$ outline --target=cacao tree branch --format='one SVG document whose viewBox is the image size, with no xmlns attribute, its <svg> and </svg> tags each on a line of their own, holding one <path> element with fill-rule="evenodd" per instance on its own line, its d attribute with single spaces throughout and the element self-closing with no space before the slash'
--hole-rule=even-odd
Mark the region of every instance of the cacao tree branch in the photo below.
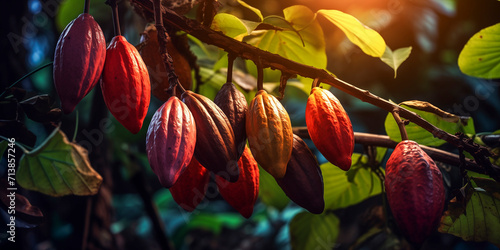
<svg viewBox="0 0 500 250">
<path fill-rule="evenodd" d="M 184 31 L 205 43 L 213 45 L 223 49 L 229 53 L 237 54 L 241 58 L 258 62 L 264 67 L 279 70 L 294 75 L 299 75 L 313 79 L 317 78 L 322 82 L 330 85 L 342 91 L 363 101 L 371 104 L 391 113 L 395 107 L 399 107 L 400 116 L 430 132 L 436 137 L 444 140 L 457 147 L 461 145 L 466 152 L 473 153 L 483 151 L 488 151 L 485 147 L 462 140 L 457 136 L 448 133 L 440 129 L 427 121 L 414 112 L 408 110 L 380 97 L 346 82 L 329 73 L 325 70 L 302 64 L 263 50 L 246 43 L 240 42 L 202 25 L 196 21 L 179 15 L 169 9 L 163 8 L 163 21 L 174 27 Z M 133 5 L 145 12 L 153 12 L 153 6 L 149 0 L 130 0 Z M 477 157 L 485 158 L 479 161 L 487 159 L 486 155 L 482 154 Z M 495 179 L 500 179 L 497 175 Z"/>
<path fill-rule="evenodd" d="M 398 142 L 391 140 L 388 136 L 357 132 L 354 132 L 355 142 L 359 144 L 383 147 L 390 148 L 395 148 Z M 432 158 L 437 161 L 452 165 L 457 167 L 461 164 L 460 156 L 446 151 L 422 145 L 419 146 Z M 494 173 L 490 173 L 484 168 L 471 159 L 465 158 L 465 169 L 483 174 L 487 174 L 491 176 L 500 174 L 500 166 L 491 165 L 491 169 L 495 172 Z M 306 127 L 294 127 L 292 132 L 300 137 L 309 139 L 309 134 Z"/>
</svg>

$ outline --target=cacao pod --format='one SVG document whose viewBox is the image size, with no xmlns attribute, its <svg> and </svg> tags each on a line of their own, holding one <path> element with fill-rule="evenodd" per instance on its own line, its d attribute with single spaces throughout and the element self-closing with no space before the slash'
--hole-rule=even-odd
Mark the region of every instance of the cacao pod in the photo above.
<svg viewBox="0 0 500 250">
<path fill-rule="evenodd" d="M 399 143 L 391 155 L 386 165 L 385 188 L 388 202 L 395 220 L 399 228 L 406 237 L 411 241 L 417 243 L 421 243 L 429 236 L 439 223 L 443 211 L 445 200 L 445 191 L 442 178 L 442 174 L 434 162 L 420 147 L 416 142 L 410 140 L 406 140 Z"/>
<path fill-rule="evenodd" d="M 225 200 L 243 216 L 248 219 L 252 215 L 254 206 L 258 196 L 259 188 L 259 168 L 248 147 L 245 147 L 242 155 L 238 162 L 240 174 L 237 182 L 231 183 L 218 176 L 215 179 L 219 192 Z"/>
<path fill-rule="evenodd" d="M 325 204 L 324 201 L 324 188 L 321 170 L 317 161 L 314 155 L 303 140 L 298 136 L 294 134 L 293 137 L 293 145 L 292 154 L 287 166 L 286 175 L 282 178 L 275 178 L 278 184 L 289 198 L 298 205 L 306 209 L 310 212 L 315 214 L 319 214 L 323 212 Z"/>
<path fill-rule="evenodd" d="M 160 54 L 159 44 L 157 36 L 157 30 L 154 24 L 148 24 L 141 35 L 140 42 L 145 44 L 139 51 L 147 67 L 149 73 L 152 93 L 156 98 L 163 101 L 167 101 L 170 96 L 166 91 L 169 87 L 168 73 Z M 179 52 L 171 41 L 167 43 L 167 51 L 172 58 L 174 67 L 179 81 L 186 90 L 190 90 L 192 87 L 192 82 L 191 69 L 189 63 L 185 57 L 179 53 Z M 181 94 L 178 90 L 176 95 L 180 98 Z"/>
<path fill-rule="evenodd" d="M 187 106 L 183 103 L 174 95 L 158 109 L 153 116 L 149 125 L 146 137 L 146 148 L 149 162 L 153 171 L 158 177 L 160 182 L 165 188 L 169 188 L 174 184 L 190 162 L 193 156 L 196 140 L 196 126 L 192 115 Z"/>
<path fill-rule="evenodd" d="M 206 168 L 205 168 L 193 157 L 190 163 L 186 168 L 186 169 L 180 176 L 173 186 L 169 189 L 171 193 L 173 198 L 180 207 L 189 212 L 193 211 L 203 200 L 205 196 L 208 187 L 210 174 Z"/>
<path fill-rule="evenodd" d="M 230 123 L 234 133 L 235 141 L 238 151 L 238 157 L 242 155 L 246 145 L 246 131 L 245 126 L 246 114 L 248 110 L 247 102 L 245 96 L 230 82 L 223 85 L 217 94 L 214 100 L 215 104 L 217 104 L 226 115 Z"/>
<path fill-rule="evenodd" d="M 248 138 L 249 146 L 254 157 L 261 166 L 275 178 L 280 178 L 284 177 L 286 171 L 286 167 L 291 155 L 293 142 L 293 136 L 291 122 L 289 117 L 285 109 L 282 105 L 274 96 L 270 95 L 264 90 L 260 90 L 256 94 L 249 107 L 246 118 L 246 130 Z"/>
<path fill-rule="evenodd" d="M 351 122 L 347 114 L 338 99 L 329 91 L 318 87 L 314 87 L 307 101 L 306 108 L 306 123 L 310 137 L 314 144 L 327 160 L 333 164 L 346 171 L 350 169 L 351 163 L 351 158 L 354 148 L 354 135 Z"/>
<path fill-rule="evenodd" d="M 118 121 L 132 133 L 136 134 L 140 131 L 150 103 L 150 91 L 149 75 L 143 61 L 135 47 L 126 41 L 125 37 L 121 36 L 115 36 L 111 41 L 107 49 L 106 56 L 106 60 L 103 71 L 101 84 L 104 100 L 111 113 Z"/>
<path fill-rule="evenodd" d="M 53 67 L 53 75 L 55 88 L 60 98 L 63 112 L 68 113 L 72 112 L 78 103 L 94 88 L 101 76 L 106 57 L 106 43 L 104 35 L 100 27 L 91 15 L 83 13 L 69 23 L 62 32 L 58 40 L 55 51 Z"/>
<path fill-rule="evenodd" d="M 208 98 L 204 96 L 188 90 L 182 94 L 182 99 L 193 115 L 196 125 L 197 135 L 194 155 L 199 162 L 209 170 L 218 175 L 231 182 L 236 182 L 239 174 L 239 170 L 237 165 L 238 157 L 233 131 L 228 119 L 222 110 Z"/>
</svg>

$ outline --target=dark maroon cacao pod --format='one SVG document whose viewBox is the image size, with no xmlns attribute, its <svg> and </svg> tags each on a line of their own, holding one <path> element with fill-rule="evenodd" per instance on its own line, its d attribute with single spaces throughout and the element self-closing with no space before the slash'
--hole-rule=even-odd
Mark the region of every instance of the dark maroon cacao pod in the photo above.
<svg viewBox="0 0 500 250">
<path fill-rule="evenodd" d="M 395 220 L 399 228 L 406 237 L 411 241 L 417 243 L 421 243 L 429 236 L 439 223 L 442 214 L 445 201 L 445 192 L 441 172 L 433 161 L 420 147 L 415 141 L 406 140 L 399 143 L 391 155 L 386 165 L 386 169 L 385 186 L 388 202 Z"/>
<path fill-rule="evenodd" d="M 217 94 L 214 100 L 215 104 L 217 104 L 226 115 L 232 127 L 234 134 L 235 139 L 235 143 L 238 149 L 238 158 L 242 155 L 245 148 L 247 135 L 246 134 L 245 124 L 246 114 L 248 109 L 248 105 L 245 96 L 235 87 L 233 83 L 229 82 L 223 85 Z"/>
<path fill-rule="evenodd" d="M 324 188 L 321 170 L 317 161 L 314 155 L 310 150 L 305 142 L 298 136 L 294 134 L 293 137 L 293 145 L 291 157 L 288 163 L 285 175 L 283 178 L 275 178 L 278 184 L 289 198 L 297 204 L 312 213 L 319 214 L 323 212 L 325 204 L 324 201 Z"/>
</svg>

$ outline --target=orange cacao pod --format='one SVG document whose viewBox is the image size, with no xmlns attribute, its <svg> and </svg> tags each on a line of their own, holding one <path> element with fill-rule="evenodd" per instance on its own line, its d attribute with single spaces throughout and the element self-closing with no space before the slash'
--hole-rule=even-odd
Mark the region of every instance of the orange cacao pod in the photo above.
<svg viewBox="0 0 500 250">
<path fill-rule="evenodd" d="M 174 184 L 190 162 L 193 156 L 196 140 L 196 126 L 192 115 L 187 106 L 183 103 L 174 95 L 157 110 L 151 120 L 146 137 L 146 149 L 150 165 L 153 171 L 158 177 L 160 182 L 164 187 L 169 188 Z"/>
<path fill-rule="evenodd" d="M 68 113 L 72 112 L 78 103 L 94 88 L 101 76 L 105 61 L 106 55 L 106 43 L 103 32 L 98 24 L 90 14 L 83 13 L 69 23 L 62 32 L 57 43 L 55 51 L 53 69 L 54 84 L 61 101 L 62 109 L 64 113 Z"/>
<path fill-rule="evenodd" d="M 166 91 L 169 87 L 168 73 L 159 52 L 159 43 L 157 37 L 157 30 L 154 24 L 148 24 L 141 36 L 140 43 L 146 42 L 144 46 L 139 51 L 147 67 L 149 73 L 152 93 L 155 97 L 163 101 L 167 101 L 170 96 Z M 186 58 L 182 55 L 179 52 L 172 42 L 167 42 L 167 51 L 172 58 L 174 67 L 179 81 L 186 90 L 190 90 L 192 87 L 192 79 L 190 66 Z M 177 91 L 177 95 L 180 99 L 181 92 Z"/>
<path fill-rule="evenodd" d="M 282 178 L 275 178 L 278 184 L 289 198 L 298 205 L 306 209 L 310 212 L 315 214 L 319 214 L 323 212 L 325 204 L 324 201 L 324 188 L 321 170 L 317 161 L 314 155 L 310 150 L 305 142 L 298 136 L 294 134 L 293 137 L 293 145 L 292 154 L 287 166 L 286 175 Z"/>
<path fill-rule="evenodd" d="M 231 182 L 236 182 L 239 174 L 239 170 L 237 165 L 238 157 L 233 131 L 230 123 L 223 111 L 214 103 L 208 98 L 204 96 L 188 90 L 182 94 L 182 99 L 193 115 L 196 124 L 197 136 L 194 155 L 199 162 L 209 170 L 218 175 Z"/>
<path fill-rule="evenodd" d="M 351 158 L 354 148 L 354 135 L 351 122 L 347 114 L 337 98 L 329 91 L 318 87 L 314 87 L 307 101 L 306 108 L 306 123 L 310 137 L 314 144 L 327 160 L 333 164 L 346 171 L 350 169 L 351 163 Z"/>
<path fill-rule="evenodd" d="M 256 94 L 249 107 L 246 118 L 246 130 L 248 138 L 249 146 L 254 157 L 261 166 L 275 178 L 280 178 L 284 177 L 286 171 L 286 167 L 291 155 L 293 142 L 293 136 L 291 122 L 289 117 L 285 109 L 282 105 L 274 96 L 270 95 L 264 90 L 260 90 Z"/>
<path fill-rule="evenodd" d="M 173 186 L 169 189 L 171 193 L 173 198 L 179 206 L 189 212 L 193 211 L 203 200 L 205 196 L 208 186 L 210 174 L 206 168 L 205 168 L 193 157 L 190 163 L 186 168 L 186 169 L 180 176 Z"/>
<path fill-rule="evenodd" d="M 420 147 L 415 141 L 406 140 L 399 143 L 391 155 L 386 165 L 385 188 L 388 202 L 395 220 L 399 228 L 406 237 L 411 241 L 417 243 L 421 243 L 429 236 L 439 223 L 443 211 L 445 200 L 445 191 L 442 178 L 442 174 L 434 162 Z"/>
<path fill-rule="evenodd" d="M 240 174 L 237 182 L 231 183 L 218 176 L 215 179 L 219 192 L 225 200 L 243 216 L 248 219 L 252 215 L 254 206 L 258 196 L 259 188 L 259 168 L 248 147 L 245 147 L 243 153 L 238 162 Z"/>
<path fill-rule="evenodd" d="M 246 115 L 248 108 L 247 102 L 245 96 L 230 82 L 223 85 L 217 94 L 214 100 L 215 104 L 217 104 L 226 115 L 230 123 L 234 133 L 235 140 L 238 150 L 238 156 L 242 155 L 246 145 L 246 134 L 245 123 Z"/>
<path fill-rule="evenodd" d="M 125 37 L 121 36 L 115 36 L 110 43 L 107 49 L 106 56 L 106 61 L 104 67 L 101 84 L 104 100 L 111 113 L 117 120 L 131 132 L 135 134 L 140 131 L 150 103 L 150 89 L 149 76 L 145 65 L 135 47 L 126 41 Z"/>
</svg>

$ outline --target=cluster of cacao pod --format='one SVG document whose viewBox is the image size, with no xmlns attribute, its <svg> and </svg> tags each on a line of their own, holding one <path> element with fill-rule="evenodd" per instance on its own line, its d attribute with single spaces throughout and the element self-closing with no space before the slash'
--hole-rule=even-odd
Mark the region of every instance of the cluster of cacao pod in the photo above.
<svg viewBox="0 0 500 250">
<path fill-rule="evenodd" d="M 53 75 L 55 88 L 60 98 L 63 112 L 68 113 L 72 112 L 76 106 L 96 85 L 100 78 L 103 97 L 108 108 L 113 116 L 132 133 L 138 133 L 141 128 L 150 103 L 150 82 L 148 72 L 144 63 L 136 48 L 120 35 L 115 36 L 111 41 L 107 49 L 104 35 L 99 25 L 89 13 L 82 13 L 67 25 L 60 36 L 55 50 Z"/>
<path fill-rule="evenodd" d="M 422 243 L 433 231 L 437 226 L 440 220 L 444 208 L 445 198 L 445 191 L 443 183 L 442 174 L 434 162 L 421 148 L 415 141 L 405 140 L 398 144 L 388 160 L 386 167 L 385 188 L 388 202 L 394 218 L 398 227 L 406 238 L 415 243 Z"/>
</svg>

